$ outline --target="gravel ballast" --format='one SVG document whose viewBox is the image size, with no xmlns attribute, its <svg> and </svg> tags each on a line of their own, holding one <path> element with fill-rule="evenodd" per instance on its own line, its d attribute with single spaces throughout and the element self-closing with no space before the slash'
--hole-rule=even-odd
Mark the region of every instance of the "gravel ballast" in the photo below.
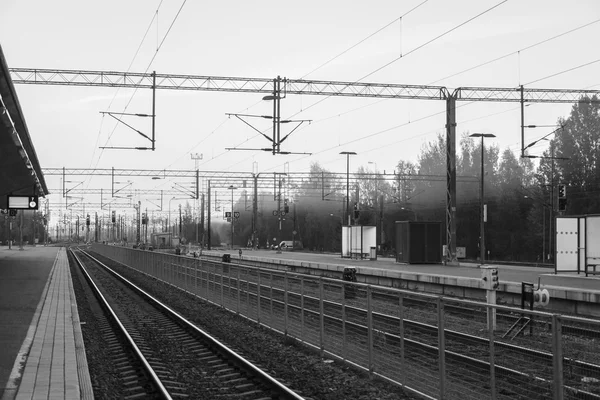
<svg viewBox="0 0 600 400">
<path fill-rule="evenodd" d="M 323 359 L 315 352 L 307 347 L 244 318 L 129 268 L 123 266 L 99 255 L 93 254 L 100 260 L 153 296 L 164 302 L 198 326 L 237 351 L 249 360 L 259 365 L 265 371 L 306 398 L 339 400 L 346 399 L 410 399 L 417 398 L 406 394 L 402 388 L 379 379 L 370 379 L 367 373 L 330 359 Z M 115 393 L 114 383 L 101 371 L 110 371 L 111 367 L 97 350 L 102 339 L 94 336 L 92 329 L 84 329 L 84 337 L 96 398 L 116 398 L 109 393 Z M 78 298 L 83 291 L 74 280 L 80 308 L 80 318 L 85 321 L 87 302 Z M 105 384 L 109 385 L 105 397 L 102 392 Z"/>
</svg>

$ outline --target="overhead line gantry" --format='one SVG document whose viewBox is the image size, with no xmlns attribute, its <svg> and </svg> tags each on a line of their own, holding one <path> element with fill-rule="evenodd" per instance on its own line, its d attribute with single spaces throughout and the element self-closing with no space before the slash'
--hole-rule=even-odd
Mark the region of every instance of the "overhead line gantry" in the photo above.
<svg viewBox="0 0 600 400">
<path fill-rule="evenodd" d="M 279 97 L 288 94 L 357 97 L 432 100 L 444 100 L 446 104 L 446 160 L 447 164 L 446 217 L 446 236 L 451 262 L 456 262 L 456 113 L 456 101 L 476 101 L 517 102 L 521 104 L 521 156 L 524 156 L 524 103 L 574 103 L 584 96 L 590 97 L 600 95 L 598 90 L 556 89 L 508 88 L 472 87 L 460 87 L 452 90 L 442 86 L 330 81 L 278 78 L 250 78 L 167 74 L 105 71 L 10 68 L 11 78 L 15 84 L 32 84 L 140 88 L 168 90 L 189 90 L 252 93 L 264 93 Z"/>
</svg>

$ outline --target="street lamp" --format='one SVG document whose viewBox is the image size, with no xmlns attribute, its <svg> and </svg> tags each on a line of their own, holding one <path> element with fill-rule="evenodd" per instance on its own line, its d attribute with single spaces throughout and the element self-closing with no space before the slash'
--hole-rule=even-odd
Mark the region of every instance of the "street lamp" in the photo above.
<svg viewBox="0 0 600 400">
<path fill-rule="evenodd" d="M 231 248 L 233 251 L 234 239 L 233 241 L 234 235 L 234 206 L 233 191 L 237 188 L 232 185 L 230 185 L 228 189 L 232 190 L 231 191 Z"/>
<path fill-rule="evenodd" d="M 348 156 L 347 157 L 347 176 L 346 205 L 346 209 L 348 224 L 348 226 L 352 224 L 350 222 L 351 220 L 351 216 L 349 208 L 349 156 L 352 155 L 357 155 L 357 153 L 356 152 L 352 152 L 344 151 L 345 152 L 340 152 L 339 154 Z"/>
<path fill-rule="evenodd" d="M 481 137 L 481 171 L 480 194 L 480 253 L 481 263 L 484 264 L 485 260 L 485 250 L 484 227 L 484 138 L 492 138 L 497 137 L 493 134 L 485 133 L 474 133 L 468 136 L 471 137 Z"/>
</svg>

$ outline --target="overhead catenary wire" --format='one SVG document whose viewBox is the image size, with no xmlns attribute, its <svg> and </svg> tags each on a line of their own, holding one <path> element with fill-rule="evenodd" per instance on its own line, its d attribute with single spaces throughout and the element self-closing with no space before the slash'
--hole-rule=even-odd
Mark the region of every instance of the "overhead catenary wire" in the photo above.
<svg viewBox="0 0 600 400">
<path fill-rule="evenodd" d="M 144 71 L 144 74 L 148 72 L 165 41 L 178 18 L 181 12 L 187 1 L 188 0 L 183 0 L 183 1 L 180 7 L 168 28 L 150 61 L 148 65 Z M 138 90 L 138 88 L 135 88 L 129 100 L 125 106 L 122 112 L 126 112 Z M 115 125 L 107 140 L 105 145 L 107 145 L 115 132 L 118 125 Z M 98 165 L 105 149 L 102 149 L 96 163 L 96 167 Z"/>
<path fill-rule="evenodd" d="M 158 17 L 158 13 L 161 7 L 164 0 L 161 0 L 142 38 L 134 55 L 131 60 L 126 72 L 129 72 L 134 63 L 145 40 L 154 22 Z M 93 163 L 94 157 L 96 153 L 100 139 L 105 118 L 105 114 L 102 115 L 99 131 L 93 148 L 93 152 L 90 158 L 90 162 L 89 167 L 91 167 Z M 113 103 L 121 89 L 122 88 L 118 87 L 109 103 L 108 107 L 109 111 Z M 98 164 L 96 162 L 96 167 Z M 88 180 L 88 185 L 90 183 Z M 115 127 L 116 130 L 116 124 Z M 100 150 L 103 151 L 103 149 Z"/>
<path fill-rule="evenodd" d="M 382 27 L 367 36 L 338 54 L 309 72 L 301 77 L 300 79 L 304 79 L 308 76 L 312 74 L 335 60 L 366 41 L 387 28 L 392 25 L 398 21 L 400 21 L 409 14 L 417 9 L 427 2 L 429 0 L 425 0 L 420 3 L 411 9 Z"/>
<path fill-rule="evenodd" d="M 384 66 L 380 67 L 368 74 L 352 83 L 357 83 L 379 71 L 392 64 L 411 53 L 415 52 L 430 44 L 451 32 L 487 13 L 491 11 L 509 0 L 504 0 L 499 3 L 472 17 L 458 25 L 450 29 L 430 40 L 426 42 L 386 64 Z M 325 101 L 332 96 L 327 96 L 323 98 L 305 108 L 300 111 L 293 114 L 287 118 L 292 118 L 305 111 Z M 322 152 L 318 152 L 311 155 L 316 155 Z M 306 156 L 299 159 L 302 159 L 311 156 Z"/>
<path fill-rule="evenodd" d="M 555 73 L 552 74 L 539 79 L 534 80 L 529 82 L 524 85 L 525 86 L 545 80 L 566 73 L 571 72 L 578 69 L 594 64 L 600 62 L 600 58 L 595 60 L 591 61 L 559 72 Z"/>
<path fill-rule="evenodd" d="M 556 39 L 572 33 L 597 23 L 600 22 L 600 18 L 564 32 L 546 39 L 540 41 L 528 46 L 522 48 L 516 51 L 511 52 L 479 64 L 444 77 L 436 80 L 430 83 L 431 84 L 438 83 L 442 81 L 465 73 L 490 64 L 511 56 L 522 53 L 523 52 Z"/>
<path fill-rule="evenodd" d="M 306 74 L 303 75 L 302 79 L 315 72 L 344 54 L 358 46 L 385 29 L 392 25 L 397 21 L 401 19 L 414 11 L 427 2 L 429 0 L 425 0 L 420 3 L 403 14 L 399 17 L 388 23 L 374 32 L 370 34 L 345 50 L 340 53 Z M 235 148 L 240 146 L 255 138 L 260 137 L 259 133 L 255 135 L 232 147 Z M 229 151 L 225 151 L 212 158 L 201 164 L 204 164 L 215 159 L 225 154 Z M 235 164 L 236 165 L 253 157 L 253 155 L 242 160 Z M 262 100 L 257 102 L 251 106 L 246 109 L 248 109 L 262 102 Z M 267 129 L 261 131 L 264 133 Z M 179 156 L 178 160 L 182 158 Z"/>
</svg>

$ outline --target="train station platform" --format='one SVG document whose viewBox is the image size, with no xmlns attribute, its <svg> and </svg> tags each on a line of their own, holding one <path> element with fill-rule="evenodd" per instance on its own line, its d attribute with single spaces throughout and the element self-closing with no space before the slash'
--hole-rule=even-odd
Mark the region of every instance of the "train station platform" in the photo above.
<svg viewBox="0 0 600 400">
<path fill-rule="evenodd" d="M 66 250 L 58 247 L 26 246 L 21 250 L 16 247 L 10 250 L 5 247 L 0 248 L 0 339 L 0 346 L 3 350 L 0 354 L 0 400 L 45 399 L 93 399 L 93 394 L 87 364 Z"/>
<path fill-rule="evenodd" d="M 245 260 L 254 261 L 257 266 L 263 265 L 285 270 L 336 277 L 341 276 L 345 267 L 355 267 L 358 282 L 403 288 L 456 297 L 476 299 L 485 298 L 482 279 L 482 272 L 477 263 L 469 262 L 462 262 L 457 265 L 429 264 L 412 264 L 398 263 L 395 259 L 379 257 L 375 260 L 365 259 L 342 258 L 340 254 L 312 253 L 296 251 L 283 251 L 279 254 L 274 250 L 256 250 L 242 249 L 242 256 Z M 500 285 L 498 292 L 498 299 L 501 304 L 519 306 L 521 301 L 521 282 L 528 282 L 548 289 L 552 298 L 549 309 L 557 312 L 589 317 L 600 317 L 600 277 L 573 273 L 563 273 L 555 274 L 554 268 L 511 265 L 492 264 L 498 269 Z M 223 253 L 230 253 L 232 262 L 239 258 L 238 248 L 233 250 L 203 251 L 204 256 L 220 258 Z"/>
</svg>

